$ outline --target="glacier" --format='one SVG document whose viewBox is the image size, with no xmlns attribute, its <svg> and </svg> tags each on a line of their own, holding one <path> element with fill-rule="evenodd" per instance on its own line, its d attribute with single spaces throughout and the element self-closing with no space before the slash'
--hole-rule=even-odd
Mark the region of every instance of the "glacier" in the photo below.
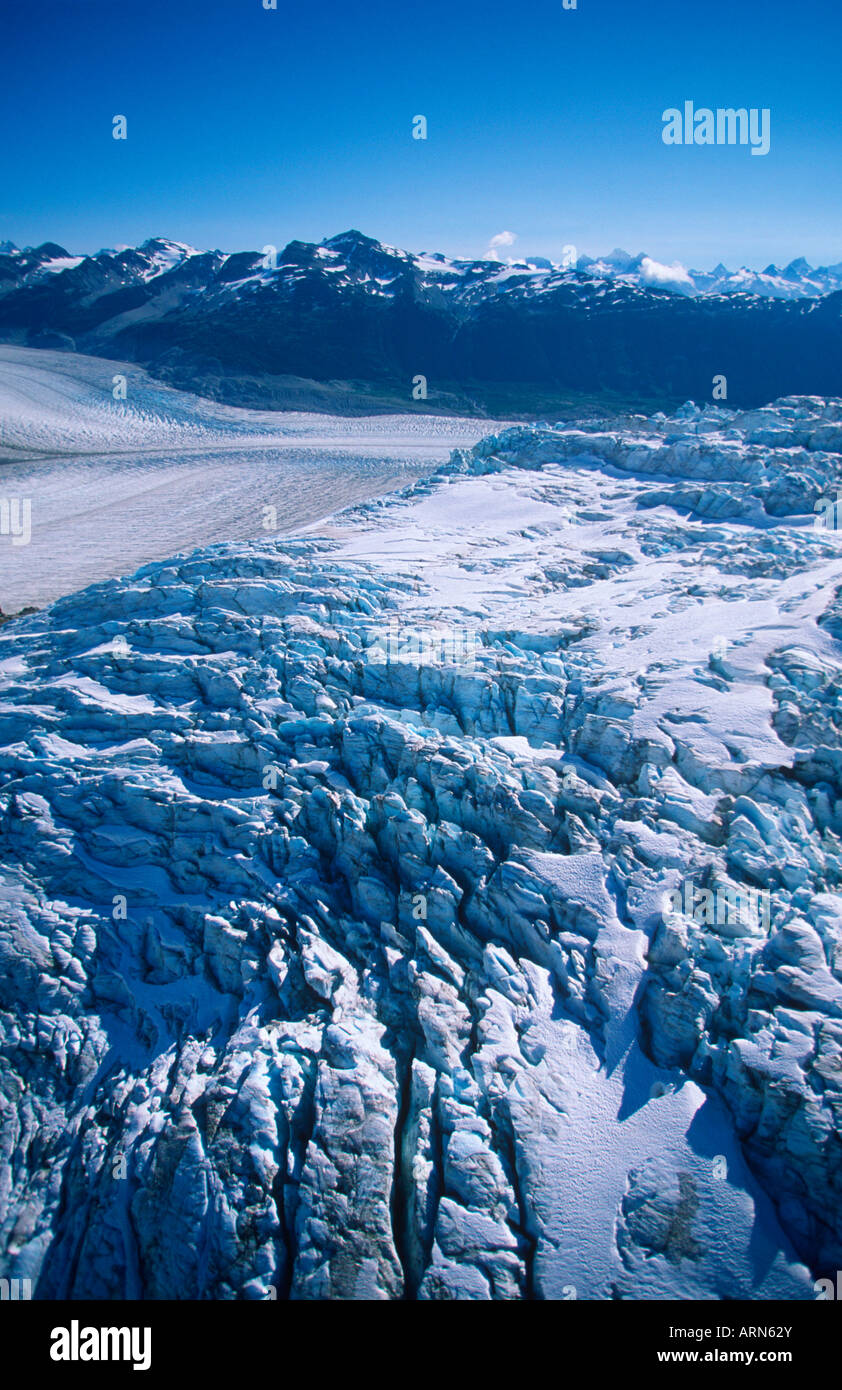
<svg viewBox="0 0 842 1390">
<path fill-rule="evenodd" d="M 94 357 L 0 345 L 0 468 L 3 498 L 28 500 L 32 518 L 31 541 L 0 562 L 0 609 L 4 615 L 47 603 L 98 579 L 121 576 L 143 563 L 223 540 L 246 540 L 267 530 L 279 534 L 296 533 L 341 507 L 406 484 L 447 459 L 455 446 L 471 444 L 496 427 L 491 421 L 416 413 L 339 417 L 304 411 L 258 411 L 226 406 L 162 385 L 137 366 Z M 126 399 L 114 399 L 114 383 L 122 381 Z M 8 543 L 0 528 L 0 549 Z"/>
<path fill-rule="evenodd" d="M 747 413 L 689 403 L 674 415 L 513 427 L 485 437 L 402 491 L 343 510 L 302 536 L 215 544 L 103 581 L 0 628 L 0 1273 L 32 1280 L 36 1298 L 411 1299 L 805 1299 L 842 1257 L 842 906 L 838 894 L 842 821 L 842 548 L 826 512 L 842 472 L 842 401 L 798 396 Z M 372 651 L 373 632 L 475 634 L 468 661 L 439 660 L 435 645 Z M 687 883 L 711 893 L 767 893 L 768 917 L 700 913 L 680 890 Z"/>
</svg>

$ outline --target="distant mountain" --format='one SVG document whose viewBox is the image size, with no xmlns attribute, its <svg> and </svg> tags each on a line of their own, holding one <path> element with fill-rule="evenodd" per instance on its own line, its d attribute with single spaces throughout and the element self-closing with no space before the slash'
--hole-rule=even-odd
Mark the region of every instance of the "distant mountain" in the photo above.
<svg viewBox="0 0 842 1390">
<path fill-rule="evenodd" d="M 713 375 L 727 377 L 729 404 L 752 405 L 786 394 L 842 394 L 842 265 L 814 269 L 800 258 L 783 269 L 694 271 L 617 249 L 599 261 L 581 255 L 572 267 L 534 256 L 522 261 L 464 260 L 397 250 L 352 229 L 318 244 L 293 241 L 278 253 L 205 251 L 156 237 L 136 247 L 75 257 L 57 243 L 0 251 L 0 340 L 63 349 L 140 362 L 164 380 L 223 399 L 250 404 L 283 404 L 285 381 L 350 384 L 359 397 L 406 402 L 416 376 L 427 378 L 430 404 L 520 413 L 556 409 L 559 400 L 610 393 L 647 403 L 710 398 Z"/>
</svg>

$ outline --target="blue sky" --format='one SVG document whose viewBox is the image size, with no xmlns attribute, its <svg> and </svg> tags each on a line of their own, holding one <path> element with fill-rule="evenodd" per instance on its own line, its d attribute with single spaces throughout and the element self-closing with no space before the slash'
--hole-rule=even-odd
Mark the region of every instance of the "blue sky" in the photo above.
<svg viewBox="0 0 842 1390">
<path fill-rule="evenodd" d="M 801 253 L 815 264 L 842 261 L 842 94 L 838 77 L 842 16 L 839 0 L 706 0 L 705 4 L 674 0 L 579 0 L 576 11 L 542 0 L 525 5 L 467 0 L 279 2 L 275 12 L 256 0 L 4 0 L 0 107 L 0 237 L 28 245 L 52 238 L 78 253 L 158 235 L 225 250 L 318 239 L 353 226 L 393 245 L 477 256 L 504 229 L 518 236 L 508 253 L 559 255 L 567 243 L 591 254 L 619 247 L 693 265 L 785 263 Z M 769 107 L 772 150 L 754 158 L 747 147 L 668 147 L 661 141 L 662 112 L 689 99 L 699 106 Z M 412 117 L 427 116 L 428 140 L 411 139 Z M 113 115 L 128 117 L 128 140 L 112 139 Z"/>
</svg>

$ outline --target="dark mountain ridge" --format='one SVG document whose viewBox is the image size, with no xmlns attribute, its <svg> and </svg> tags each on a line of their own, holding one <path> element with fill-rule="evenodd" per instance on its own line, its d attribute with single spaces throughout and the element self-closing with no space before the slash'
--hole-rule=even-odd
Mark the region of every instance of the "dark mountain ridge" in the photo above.
<svg viewBox="0 0 842 1390">
<path fill-rule="evenodd" d="M 842 395 L 842 289 L 818 296 L 706 291 L 692 294 L 640 281 L 648 258 L 616 252 L 598 264 L 582 256 L 574 267 L 555 266 L 539 258 L 506 264 L 492 260 L 456 261 L 439 254 L 416 255 L 388 247 L 352 229 L 321 244 L 292 241 L 281 252 L 203 252 L 156 237 L 137 247 L 76 258 L 55 243 L 0 253 L 0 341 L 77 351 L 139 363 L 163 380 L 233 403 L 272 406 L 306 405 L 310 399 L 341 409 L 448 409 L 528 415 L 553 414 L 605 400 L 648 409 L 712 397 L 713 377 L 726 377 L 728 404 L 747 407 L 792 394 Z M 804 276 L 818 274 L 800 260 L 786 270 Z"/>
</svg>

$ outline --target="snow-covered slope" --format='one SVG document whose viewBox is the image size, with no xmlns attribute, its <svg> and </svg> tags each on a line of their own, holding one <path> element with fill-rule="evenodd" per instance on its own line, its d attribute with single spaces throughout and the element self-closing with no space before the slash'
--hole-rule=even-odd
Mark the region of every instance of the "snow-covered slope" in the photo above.
<svg viewBox="0 0 842 1390">
<path fill-rule="evenodd" d="M 273 430 L 265 430 L 266 417 L 250 418 L 247 413 L 218 406 L 199 397 L 162 386 L 134 365 L 75 354 L 0 345 L 0 461 L 59 455 L 132 453 L 141 450 L 195 450 L 276 441 L 288 433 L 276 416 Z"/>
<path fill-rule="evenodd" d="M 132 364 L 69 353 L 0 345 L 0 462 L 67 456 L 130 454 L 165 451 L 169 454 L 281 447 L 301 441 L 325 449 L 340 442 L 349 449 L 370 452 L 372 448 L 397 449 L 399 457 L 440 460 L 456 442 L 471 442 L 493 429 L 493 423 L 447 416 L 400 414 L 342 417 L 310 411 L 261 411 L 230 407 L 161 384 Z M 115 399 L 115 389 L 126 393 Z"/>
<path fill-rule="evenodd" d="M 0 534 L 0 610 L 7 614 L 42 605 L 98 579 L 123 574 L 143 563 L 221 540 L 297 530 L 343 506 L 403 485 L 447 459 L 453 446 L 471 444 L 494 428 L 489 422 L 441 416 L 399 414 L 349 418 L 306 412 L 263 412 L 228 408 L 164 386 L 133 365 L 70 354 L 0 345 L 0 465 L 3 473 L 2 496 L 29 504 L 31 520 L 29 543 L 15 544 Z M 127 399 L 113 399 L 114 381 L 123 378 Z"/>
<path fill-rule="evenodd" d="M 812 1280 L 842 1259 L 839 1114 L 842 1097 L 842 913 L 839 900 L 842 648 L 840 533 L 814 526 L 814 505 L 839 479 L 842 403 L 801 398 L 745 415 L 688 406 L 672 419 L 625 419 L 608 428 L 516 428 L 458 455 L 436 476 L 293 542 L 215 547 L 87 590 L 2 631 L 2 770 L 0 1235 L 3 1273 L 33 1277 L 40 1297 L 548 1298 L 813 1297 Z M 685 910 L 687 883 L 719 898 L 752 888 L 769 908 L 737 917 Z"/>
</svg>

